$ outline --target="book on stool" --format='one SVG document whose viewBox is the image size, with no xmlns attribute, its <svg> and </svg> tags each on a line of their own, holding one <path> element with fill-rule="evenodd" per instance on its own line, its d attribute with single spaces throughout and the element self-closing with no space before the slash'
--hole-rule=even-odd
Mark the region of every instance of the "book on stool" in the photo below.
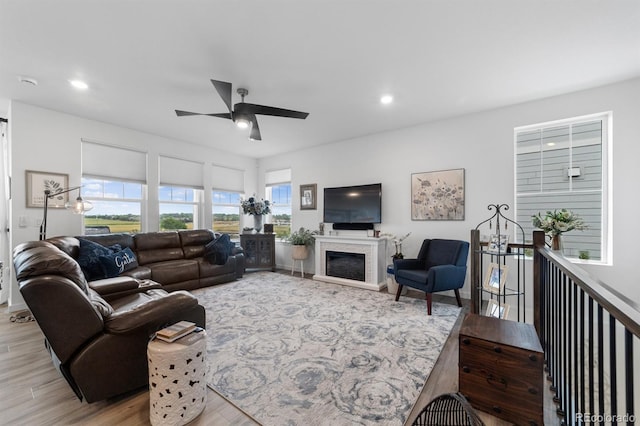
<svg viewBox="0 0 640 426">
<path fill-rule="evenodd" d="M 170 326 L 164 328 L 160 330 L 156 333 L 156 338 L 163 341 L 171 343 L 181 338 L 194 331 L 198 328 L 195 323 L 188 321 L 181 321 Z"/>
</svg>

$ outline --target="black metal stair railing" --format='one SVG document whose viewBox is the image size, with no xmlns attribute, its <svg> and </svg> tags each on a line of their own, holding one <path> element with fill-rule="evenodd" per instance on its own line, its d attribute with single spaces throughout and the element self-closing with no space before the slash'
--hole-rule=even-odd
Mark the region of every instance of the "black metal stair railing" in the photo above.
<svg viewBox="0 0 640 426">
<path fill-rule="evenodd" d="M 556 252 L 548 250 L 534 234 L 534 301 L 534 323 L 544 349 L 547 374 L 557 407 L 557 411 L 561 425 L 622 425 L 635 424 L 637 418 L 635 410 L 639 400 L 638 385 L 640 374 L 640 354 L 638 348 L 640 337 L 640 304 L 604 283 L 600 282 Z"/>
</svg>

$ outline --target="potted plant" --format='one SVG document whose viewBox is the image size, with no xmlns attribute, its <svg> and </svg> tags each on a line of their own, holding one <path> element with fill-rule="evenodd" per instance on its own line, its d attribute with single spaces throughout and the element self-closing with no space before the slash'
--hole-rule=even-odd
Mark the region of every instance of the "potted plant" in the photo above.
<svg viewBox="0 0 640 426">
<path fill-rule="evenodd" d="M 315 236 L 319 231 L 313 231 L 300 227 L 299 230 L 292 233 L 287 237 L 287 241 L 292 244 L 292 258 L 295 260 L 305 260 L 308 256 L 308 247 L 315 243 Z"/>
<path fill-rule="evenodd" d="M 584 223 L 583 219 L 577 215 L 566 209 L 560 209 L 562 210 L 549 211 L 548 210 L 544 216 L 540 213 L 532 216 L 532 222 L 533 226 L 544 231 L 551 239 L 551 246 L 552 250 L 562 250 L 561 235 L 572 230 L 584 230 L 589 228 Z"/>
</svg>

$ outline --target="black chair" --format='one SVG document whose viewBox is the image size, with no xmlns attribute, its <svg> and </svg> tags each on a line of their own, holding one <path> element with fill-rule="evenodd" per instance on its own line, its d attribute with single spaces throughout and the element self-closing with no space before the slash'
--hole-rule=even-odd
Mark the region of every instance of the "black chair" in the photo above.
<svg viewBox="0 0 640 426">
<path fill-rule="evenodd" d="M 454 290 L 458 305 L 462 306 L 459 290 L 464 285 L 466 273 L 466 266 L 469 248 L 469 243 L 465 241 L 441 239 L 424 239 L 417 259 L 394 259 L 394 273 L 398 288 L 395 299 L 397 302 L 404 285 L 426 292 L 426 296 L 428 315 L 431 315 L 432 293 L 450 290 Z"/>
<path fill-rule="evenodd" d="M 464 396 L 459 393 L 449 393 L 440 395 L 434 399 L 426 406 L 422 410 L 412 424 L 412 426 L 461 426 L 465 425 L 476 426 L 484 426 L 484 424 Z"/>
</svg>

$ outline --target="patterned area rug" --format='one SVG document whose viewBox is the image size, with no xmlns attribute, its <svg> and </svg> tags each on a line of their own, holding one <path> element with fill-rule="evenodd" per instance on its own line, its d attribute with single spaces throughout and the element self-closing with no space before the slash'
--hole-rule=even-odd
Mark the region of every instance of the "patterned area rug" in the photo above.
<svg viewBox="0 0 640 426">
<path fill-rule="evenodd" d="M 427 316 L 425 301 L 403 297 L 396 303 L 390 294 L 325 283 L 269 272 L 247 273 L 243 279 L 227 284 L 191 291 L 207 309 L 208 385 L 263 425 L 402 425 L 410 412 L 460 312 L 460 307 L 434 303 L 432 317 Z"/>
</svg>

